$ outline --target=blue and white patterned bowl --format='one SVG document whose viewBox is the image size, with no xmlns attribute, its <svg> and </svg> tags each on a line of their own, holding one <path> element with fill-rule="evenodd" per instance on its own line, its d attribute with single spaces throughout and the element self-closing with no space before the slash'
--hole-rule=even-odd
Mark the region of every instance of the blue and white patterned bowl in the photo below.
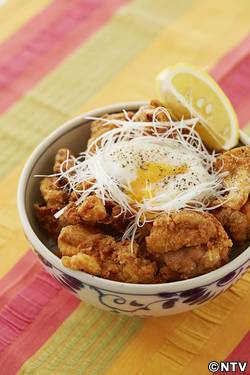
<svg viewBox="0 0 250 375">
<path fill-rule="evenodd" d="M 122 109 L 133 110 L 146 103 L 134 102 L 105 107 L 77 117 L 61 126 L 43 141 L 34 151 L 26 163 L 20 178 L 18 190 L 18 209 L 24 231 L 33 248 L 49 273 L 53 276 L 64 286 L 72 292 L 79 298 L 99 308 L 113 312 L 130 315 L 149 316 L 161 316 L 174 314 L 193 309 L 215 297 L 230 287 L 250 267 L 250 247 L 246 246 L 241 253 L 227 264 L 212 272 L 192 279 L 162 284 L 131 284 L 102 279 L 83 272 L 75 271 L 65 268 L 58 257 L 53 252 L 53 246 L 48 236 L 39 226 L 34 216 L 33 203 L 41 199 L 39 189 L 39 179 L 33 175 L 50 173 L 56 151 L 61 147 L 67 147 L 73 150 L 76 154 L 83 150 L 89 137 L 89 122 L 85 120 L 84 116 L 99 116 L 105 113 L 113 113 L 122 111 Z M 245 134 L 241 132 L 241 141 L 245 144 L 250 144 L 250 140 Z"/>
</svg>

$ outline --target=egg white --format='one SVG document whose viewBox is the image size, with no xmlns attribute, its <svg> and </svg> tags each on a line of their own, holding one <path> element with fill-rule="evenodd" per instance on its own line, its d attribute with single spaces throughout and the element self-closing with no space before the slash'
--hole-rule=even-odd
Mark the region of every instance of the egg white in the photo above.
<svg viewBox="0 0 250 375">
<path fill-rule="evenodd" d="M 158 203 L 162 204 L 164 199 L 165 204 L 169 202 L 194 186 L 208 182 L 212 179 L 205 166 L 202 159 L 197 155 L 184 146 L 171 141 L 167 142 L 162 142 L 154 137 L 150 137 L 143 142 L 138 137 L 131 140 L 117 143 L 103 152 L 99 162 L 106 174 L 110 176 L 113 180 L 122 185 L 125 191 L 129 190 L 132 182 L 137 178 L 138 171 L 145 165 L 151 163 L 159 163 L 175 167 L 187 166 L 186 172 L 166 177 L 152 186 L 153 188 L 157 185 L 157 194 L 151 199 L 151 203 L 157 205 L 157 198 L 161 197 Z"/>
</svg>

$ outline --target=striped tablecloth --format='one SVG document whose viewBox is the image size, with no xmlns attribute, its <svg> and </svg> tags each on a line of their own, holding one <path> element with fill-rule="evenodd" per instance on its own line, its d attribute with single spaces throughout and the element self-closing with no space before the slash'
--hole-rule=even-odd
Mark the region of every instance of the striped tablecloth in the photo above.
<svg viewBox="0 0 250 375">
<path fill-rule="evenodd" d="M 210 360 L 248 360 L 250 374 L 250 273 L 245 274 L 239 282 L 218 298 L 194 311 L 170 317 L 142 319 L 117 316 L 96 309 L 76 299 L 46 274 L 30 250 L 22 231 L 16 208 L 16 192 L 18 177 L 25 160 L 36 145 L 50 132 L 66 120 L 84 111 L 115 102 L 148 99 L 154 97 L 155 89 L 154 84 L 155 74 L 168 65 L 180 62 L 192 63 L 211 72 L 232 100 L 241 124 L 250 133 L 247 123 L 250 118 L 250 39 L 248 35 L 250 22 L 250 0 L 244 0 L 66 0 L 0 0 L 0 13 L 0 185 L 0 375 L 29 374 L 145 375 L 208 374 L 207 365 Z"/>
</svg>

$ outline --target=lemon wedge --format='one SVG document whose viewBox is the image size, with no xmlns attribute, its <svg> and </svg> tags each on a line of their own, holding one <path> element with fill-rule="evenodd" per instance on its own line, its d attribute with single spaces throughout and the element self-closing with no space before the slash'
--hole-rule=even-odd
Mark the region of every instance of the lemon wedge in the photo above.
<svg viewBox="0 0 250 375">
<path fill-rule="evenodd" d="M 236 114 L 228 98 L 219 86 L 210 75 L 200 70 L 193 66 L 186 64 L 177 64 L 166 69 L 159 73 L 156 79 L 158 91 L 162 101 L 170 111 L 175 119 L 195 117 L 199 119 L 196 128 L 203 141 L 209 148 L 217 150 L 227 150 L 237 145 L 239 140 L 239 127 Z"/>
</svg>

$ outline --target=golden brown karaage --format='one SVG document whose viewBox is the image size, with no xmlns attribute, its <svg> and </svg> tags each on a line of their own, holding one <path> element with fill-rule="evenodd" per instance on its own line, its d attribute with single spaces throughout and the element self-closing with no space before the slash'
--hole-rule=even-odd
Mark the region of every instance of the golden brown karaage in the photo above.
<svg viewBox="0 0 250 375">
<path fill-rule="evenodd" d="M 225 195 L 225 200 L 221 207 L 213 211 L 213 213 L 222 224 L 235 243 L 246 241 L 250 236 L 249 204 L 250 182 L 250 146 L 242 146 L 223 153 L 217 158 L 216 168 L 225 172 L 228 173 L 224 178 L 223 183 L 225 188 L 233 189 L 229 193 Z"/>
<path fill-rule="evenodd" d="M 223 201 L 213 202 L 213 205 L 220 204 L 219 208 L 213 209 L 208 213 L 184 209 L 168 214 L 162 214 L 138 229 L 136 238 L 132 241 L 120 240 L 130 222 L 130 214 L 125 212 L 116 203 L 109 200 L 104 201 L 92 192 L 81 204 L 77 204 L 78 195 L 76 191 L 67 192 L 63 187 L 65 185 L 64 176 L 58 177 L 62 173 L 74 166 L 74 156 L 71 151 L 65 148 L 58 150 L 53 167 L 54 176 L 42 178 L 40 186 L 43 203 L 34 205 L 36 216 L 41 225 L 52 237 L 57 239 L 58 247 L 63 265 L 72 269 L 84 271 L 93 275 L 113 280 L 132 283 L 159 283 L 190 278 L 213 270 L 228 262 L 232 244 L 244 241 L 250 238 L 250 146 L 236 148 L 221 154 L 216 159 L 215 170 L 227 172 L 223 178 L 224 189 L 233 189 L 224 195 Z M 168 121 L 167 111 L 160 111 L 155 114 L 155 109 L 163 106 L 159 101 L 153 100 L 146 106 L 140 108 L 136 113 L 128 112 L 127 116 L 135 121 L 151 122 L 155 115 L 156 121 Z M 125 112 L 102 116 L 111 123 L 106 124 L 102 119 L 91 122 L 91 133 L 88 146 L 101 135 L 118 126 L 112 120 L 126 120 Z M 82 181 L 77 190 L 82 191 L 91 187 L 92 181 Z M 62 210 L 61 215 L 55 219 L 55 215 L 58 210 Z M 94 146 L 90 152 L 96 151 Z M 151 131 L 149 126 L 147 130 Z"/>
</svg>

